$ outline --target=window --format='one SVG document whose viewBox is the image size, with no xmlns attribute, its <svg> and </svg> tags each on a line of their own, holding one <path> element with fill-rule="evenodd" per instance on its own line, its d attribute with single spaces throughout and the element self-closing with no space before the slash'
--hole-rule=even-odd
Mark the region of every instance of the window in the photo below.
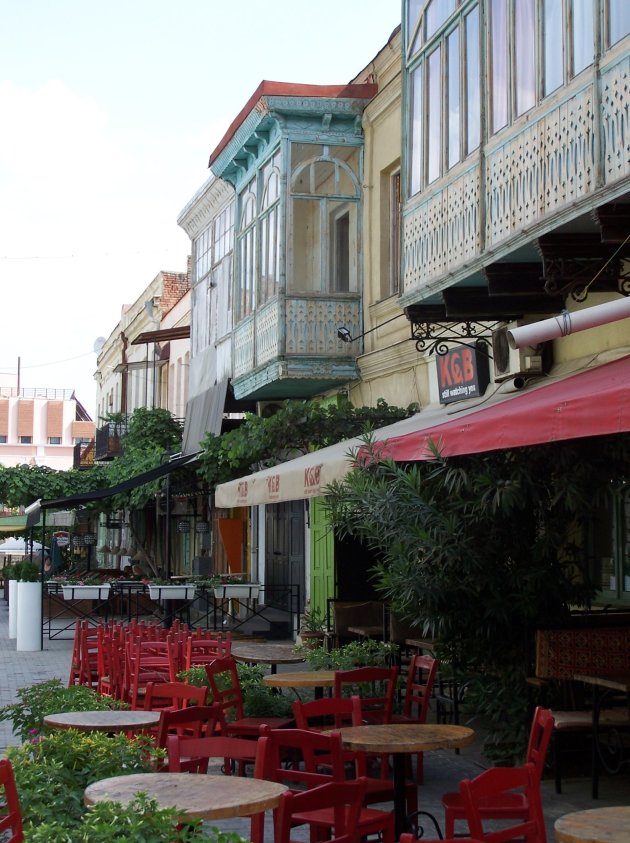
<svg viewBox="0 0 630 843">
<path fill-rule="evenodd" d="M 48 444 L 51 445 L 61 445 L 62 443 L 62 438 L 59 436 L 52 436 L 48 437 Z"/>
<path fill-rule="evenodd" d="M 608 0 L 608 23 L 607 46 L 611 46 L 630 33 L 630 3 L 626 0 Z"/>
<path fill-rule="evenodd" d="M 389 177 L 389 244 L 387 283 L 383 291 L 384 295 L 394 295 L 399 293 L 400 272 L 401 204 L 401 184 L 400 171 L 398 170 Z"/>
<path fill-rule="evenodd" d="M 30 435 L 23 435 L 18 437 L 18 440 L 19 444 L 32 444 L 32 436 Z"/>
<path fill-rule="evenodd" d="M 292 143 L 291 148 L 291 178 L 290 237 L 288 252 L 288 289 L 292 292 L 355 292 L 358 288 L 358 237 L 360 186 L 360 148 L 300 143 Z"/>
<path fill-rule="evenodd" d="M 607 602 L 630 603 L 630 490 L 624 487 L 610 495 L 609 505 L 598 511 L 592 528 L 592 551 L 594 562 L 593 578 L 599 593 L 599 598 Z"/>
<path fill-rule="evenodd" d="M 7 435 L 4 435 L 0 434 L 0 444 L 6 444 L 8 440 L 7 437 Z"/>
<path fill-rule="evenodd" d="M 594 58 L 593 8 L 593 0 L 572 0 L 572 27 L 573 75 L 576 75 L 592 63 Z"/>
</svg>

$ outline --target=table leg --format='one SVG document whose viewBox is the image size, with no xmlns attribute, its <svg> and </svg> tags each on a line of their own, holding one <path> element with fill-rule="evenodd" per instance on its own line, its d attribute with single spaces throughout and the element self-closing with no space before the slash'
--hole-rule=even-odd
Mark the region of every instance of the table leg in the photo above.
<svg viewBox="0 0 630 843">
<path fill-rule="evenodd" d="M 406 771 L 405 770 L 405 753 L 393 753 L 393 760 L 394 805 L 396 839 L 399 838 L 401 834 L 407 831 L 407 818 L 406 809 L 405 786 Z"/>
</svg>

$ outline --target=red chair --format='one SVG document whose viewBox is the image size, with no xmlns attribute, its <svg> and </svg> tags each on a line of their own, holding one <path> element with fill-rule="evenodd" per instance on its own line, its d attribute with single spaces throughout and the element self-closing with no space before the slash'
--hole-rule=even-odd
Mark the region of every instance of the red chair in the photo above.
<svg viewBox="0 0 630 843">
<path fill-rule="evenodd" d="M 393 713 L 391 723 L 426 723 L 429 707 L 439 663 L 437 659 L 424 655 L 415 655 L 409 663 L 403 707 L 403 711 L 399 714 Z M 423 753 L 419 751 L 416 755 L 416 780 L 419 784 L 423 784 Z"/>
<path fill-rule="evenodd" d="M 265 724 L 274 729 L 283 728 L 293 725 L 293 720 L 289 718 L 269 716 L 246 717 L 244 714 L 242 693 L 236 663 L 232 655 L 222 658 L 217 658 L 205 666 L 206 673 L 208 677 L 213 702 L 219 704 L 222 710 L 224 723 L 223 728 L 226 735 L 257 738 L 260 732 L 260 727 Z"/>
<path fill-rule="evenodd" d="M 219 632 L 216 636 L 209 638 L 205 638 L 188 636 L 183 644 L 183 669 L 188 670 L 196 666 L 203 666 L 218 658 L 222 658 L 230 655 L 231 651 L 231 637 L 226 637 Z"/>
<path fill-rule="evenodd" d="M 547 843 L 539 786 L 534 765 L 527 762 L 524 766 L 511 768 L 499 767 L 487 769 L 473 780 L 465 779 L 460 784 L 460 791 L 471 836 L 482 840 L 486 843 L 506 843 L 517 840 L 526 843 Z M 513 825 L 496 829 L 496 820 L 492 818 L 492 829 L 484 829 L 484 821 L 490 819 L 484 816 L 484 808 L 488 803 L 514 794 L 522 796 L 526 809 L 525 817 L 520 819 Z"/>
<path fill-rule="evenodd" d="M 170 639 L 163 641 L 150 640 L 130 642 L 127 646 L 125 668 L 125 681 L 124 697 L 130 704 L 132 709 L 143 708 L 143 696 L 148 682 L 176 682 L 179 669 L 177 658 L 177 643 Z"/>
<path fill-rule="evenodd" d="M 214 704 L 201 706 L 192 706 L 178 710 L 171 710 L 165 709 L 161 711 L 155 742 L 157 748 L 167 750 L 169 735 L 195 738 L 216 735 L 222 724 L 222 713 L 219 705 Z"/>
<path fill-rule="evenodd" d="M 341 739 L 338 731 L 326 734 L 298 729 L 271 729 L 263 727 L 259 741 L 262 754 L 261 772 L 263 778 L 285 784 L 292 790 L 302 790 L 333 782 L 337 786 L 345 781 L 344 755 L 341 745 Z M 381 834 L 383 843 L 394 843 L 394 818 L 392 812 L 363 807 L 358 820 L 358 828 L 361 837 L 374 834 Z M 312 839 L 325 839 L 331 828 L 335 828 L 335 819 L 332 811 L 319 811 L 296 813 L 293 817 L 293 824 L 308 824 L 311 828 Z M 364 791 L 363 802 L 367 795 Z"/>
<path fill-rule="evenodd" d="M 347 670 L 339 670 L 335 672 L 334 696 L 339 698 L 351 695 L 359 695 L 361 700 L 364 722 L 370 724 L 385 724 L 391 722 L 394 699 L 399 671 L 397 666 L 390 667 L 363 667 Z"/>
<path fill-rule="evenodd" d="M 206 685 L 200 687 L 181 682 L 174 682 L 162 683 L 148 682 L 145 689 L 144 702 L 144 710 L 178 710 L 186 708 L 190 705 L 205 705 L 209 689 Z"/>
<path fill-rule="evenodd" d="M 535 784 L 539 792 L 546 757 L 554 726 L 554 719 L 550 710 L 537 706 L 533 716 L 525 762 L 533 765 L 534 770 Z M 501 793 L 497 797 L 487 800 L 479 809 L 484 819 L 520 819 L 524 821 L 528 814 L 528 807 L 525 797 L 522 793 Z M 455 837 L 455 824 L 457 820 L 466 820 L 466 813 L 461 792 L 448 792 L 442 798 L 445 814 L 445 835 Z"/>
<path fill-rule="evenodd" d="M 483 841 L 474 839 L 469 837 L 463 837 L 443 839 L 438 840 L 421 837 L 422 843 L 483 843 Z M 399 843 L 418 843 L 418 839 L 411 833 L 403 833 L 399 839 Z"/>
<path fill-rule="evenodd" d="M 361 778 L 352 782 L 340 783 L 328 783 L 303 792 L 287 792 L 282 794 L 279 805 L 274 814 L 274 843 L 298 843 L 291 838 L 291 831 L 299 817 L 324 812 L 331 813 L 334 822 L 330 827 L 333 836 L 326 836 L 327 843 L 360 843 L 362 835 L 359 819 L 365 787 L 365 783 Z"/>
<path fill-rule="evenodd" d="M 246 763 L 255 764 L 257 757 L 262 752 L 258 748 L 258 743 L 248 739 L 222 736 L 217 736 L 194 738 L 169 734 L 167 738 L 168 772 L 178 772 L 207 773 L 210 759 L 223 759 L 222 769 L 223 775 L 231 775 L 234 767 L 233 762 L 238 762 L 239 775 L 244 775 Z"/>
<path fill-rule="evenodd" d="M 0 761 L 0 798 L 0 839 L 5 843 L 22 843 L 24 839 L 21 811 L 11 762 L 5 759 Z"/>
<path fill-rule="evenodd" d="M 293 713 L 298 729 L 307 729 L 313 731 L 336 729 L 346 726 L 358 726 L 364 723 L 361 700 L 357 695 L 350 697 L 342 697 L 324 698 L 306 702 L 296 700 L 293 704 Z M 393 782 L 390 777 L 387 759 L 379 759 L 380 776 L 370 775 L 372 763 L 376 757 L 363 752 L 344 751 L 343 758 L 345 763 L 354 764 L 354 777 L 365 777 L 367 782 L 365 805 L 381 803 L 393 799 Z M 416 784 L 412 781 L 407 781 L 406 788 L 407 814 L 414 814 L 418 808 Z"/>
</svg>

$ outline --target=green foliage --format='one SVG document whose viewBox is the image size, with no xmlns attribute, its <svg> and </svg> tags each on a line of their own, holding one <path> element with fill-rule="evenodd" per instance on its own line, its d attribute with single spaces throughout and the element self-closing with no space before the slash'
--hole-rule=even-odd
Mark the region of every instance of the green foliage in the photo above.
<svg viewBox="0 0 630 843">
<path fill-rule="evenodd" d="M 394 663 L 399 649 L 394 642 L 382 642 L 371 639 L 365 639 L 350 642 L 341 647 L 328 650 L 323 646 L 311 648 L 304 645 L 296 646 L 295 650 L 303 657 L 312 670 L 346 670 L 356 667 L 389 665 Z"/>
<path fill-rule="evenodd" d="M 25 560 L 19 564 L 19 572 L 18 579 L 22 582 L 37 582 L 40 580 L 41 570 L 39 565 L 33 562 Z"/>
<path fill-rule="evenodd" d="M 98 843 L 187 843 L 192 840 L 201 843 L 246 843 L 238 834 L 231 832 L 222 832 L 215 828 L 204 833 L 201 820 L 191 820 L 178 829 L 179 817 L 175 809 L 159 807 L 157 801 L 149 798 L 144 794 L 140 794 L 126 806 L 113 802 L 100 802 L 82 815 L 79 825 L 68 827 L 62 816 L 59 820 L 45 823 L 29 830 L 27 840 L 31 843 Z"/>
<path fill-rule="evenodd" d="M 369 430 L 389 424 L 407 417 L 417 411 L 416 404 L 404 409 L 390 406 L 380 398 L 376 407 L 354 408 L 346 399 L 338 405 L 323 405 L 310 401 L 286 401 L 275 415 L 265 418 L 248 414 L 246 422 L 237 429 L 217 437 L 208 433 L 201 443 L 199 476 L 211 487 L 245 474 L 254 466 L 269 466 L 364 433 Z"/>
<path fill-rule="evenodd" d="M 533 668 L 534 629 L 568 617 L 570 606 L 587 606 L 593 593 L 584 530 L 596 502 L 627 474 L 630 463 L 629 436 L 586 440 L 445 459 L 436 454 L 433 460 L 404 466 L 379 460 L 376 448 L 362 467 L 331 487 L 325 502 L 336 532 L 360 539 L 377 559 L 373 572 L 378 589 L 397 615 L 418 625 L 419 633 L 437 638 L 441 656 L 475 680 L 472 702 L 490 721 L 489 751 L 504 758 L 515 751 L 506 741 L 507 735 L 524 735 L 524 680 Z"/>
<path fill-rule="evenodd" d="M 311 632 L 323 632 L 326 627 L 326 617 L 324 613 L 316 607 L 312 607 L 307 605 L 301 617 L 300 622 L 301 629 Z"/>
<path fill-rule="evenodd" d="M 84 812 L 83 792 L 89 784 L 111 776 L 155 770 L 156 759 L 164 755 L 163 751 L 154 751 L 150 737 L 140 737 L 131 741 L 124 735 L 109 736 L 103 733 L 82 733 L 75 730 L 57 730 L 16 747 L 9 748 L 8 755 L 13 764 L 23 817 L 27 826 L 35 827 L 43 823 L 57 822 L 62 815 L 64 825 L 70 827 L 78 825 Z"/>
<path fill-rule="evenodd" d="M 94 690 L 82 685 L 64 686 L 59 679 L 52 679 L 17 690 L 18 701 L 0 708 L 0 721 L 12 721 L 14 734 L 20 737 L 23 742 L 34 736 L 47 730 L 42 721 L 47 714 L 77 711 L 103 710 L 128 708 L 127 704 L 107 697 L 102 697 Z"/>
<path fill-rule="evenodd" d="M 278 694 L 262 683 L 262 678 L 267 671 L 267 666 L 238 664 L 237 669 L 242 692 L 244 716 L 291 716 L 291 704 L 288 698 Z M 178 678 L 193 685 L 201 687 L 210 685 L 204 667 L 194 667 L 178 674 Z M 210 691 L 208 698 L 208 703 L 212 703 L 212 695 Z M 219 676 L 219 688 L 223 677 Z"/>
<path fill-rule="evenodd" d="M 14 563 L 6 564 L 2 570 L 2 575 L 5 580 L 19 580 L 20 574 L 21 564 L 17 562 Z"/>
</svg>

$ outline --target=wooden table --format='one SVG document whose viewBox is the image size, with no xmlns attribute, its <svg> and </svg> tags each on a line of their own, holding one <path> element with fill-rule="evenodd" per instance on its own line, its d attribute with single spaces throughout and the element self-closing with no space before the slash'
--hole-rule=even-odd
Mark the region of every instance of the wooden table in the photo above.
<svg viewBox="0 0 630 843">
<path fill-rule="evenodd" d="M 277 673 L 277 665 L 282 664 L 293 664 L 305 662 L 303 656 L 295 652 L 294 645 L 250 644 L 243 644 L 238 643 L 232 645 L 231 653 L 236 661 L 249 664 L 269 664 L 271 667 L 271 674 Z"/>
<path fill-rule="evenodd" d="M 368 725 L 353 727 L 343 727 L 339 730 L 344 749 L 382 754 L 392 754 L 393 760 L 394 801 L 395 824 L 397 837 L 407 830 L 407 822 L 405 798 L 405 754 L 412 753 L 465 747 L 474 741 L 474 731 L 468 727 L 444 724 L 386 724 L 384 725 Z"/>
<path fill-rule="evenodd" d="M 73 729 L 84 732 L 101 731 L 109 733 L 123 732 L 155 727 L 158 723 L 160 718 L 160 711 L 118 710 L 106 710 L 102 711 L 89 711 L 58 713 L 47 715 L 42 722 L 50 728 Z"/>
<path fill-rule="evenodd" d="M 89 785 L 84 792 L 85 805 L 90 806 L 103 801 L 114 801 L 126 805 L 140 792 L 146 793 L 148 797 L 156 800 L 161 808 L 174 807 L 181 813 L 182 818 L 197 819 L 222 819 L 241 816 L 249 816 L 278 806 L 281 794 L 288 788 L 281 784 L 264 780 L 234 776 L 210 775 L 195 775 L 187 773 L 144 773 L 108 778 Z"/>
<path fill-rule="evenodd" d="M 263 683 L 271 687 L 278 688 L 291 688 L 295 691 L 298 698 L 297 688 L 315 688 L 315 696 L 321 696 L 322 688 L 330 688 L 334 687 L 335 679 L 335 671 L 322 671 L 303 671 L 285 672 L 272 674 L 263 677 Z"/>
<path fill-rule="evenodd" d="M 433 653 L 435 646 L 435 639 L 411 638 L 406 638 L 405 641 L 406 646 L 419 651 L 425 651 Z"/>
<path fill-rule="evenodd" d="M 630 806 L 619 806 L 579 811 L 567 814 L 557 819 L 554 825 L 554 835 L 557 843 L 627 843 L 630 838 Z"/>
<path fill-rule="evenodd" d="M 364 638 L 384 638 L 384 630 L 382 625 L 368 625 L 366 626 L 348 626 L 348 632 Z"/>
<path fill-rule="evenodd" d="M 630 674 L 621 673 L 619 674 L 575 674 L 573 678 L 593 687 L 592 728 L 592 795 L 594 799 L 598 798 L 599 782 L 599 764 L 610 774 L 618 773 L 624 767 L 630 765 L 630 758 L 624 757 L 623 746 L 621 742 L 607 741 L 605 749 L 601 745 L 599 737 L 600 727 L 600 718 L 605 702 L 612 696 L 623 694 L 628 702 L 628 707 L 625 712 L 625 718 L 621 716 L 618 724 L 621 728 L 630 726 Z"/>
</svg>

